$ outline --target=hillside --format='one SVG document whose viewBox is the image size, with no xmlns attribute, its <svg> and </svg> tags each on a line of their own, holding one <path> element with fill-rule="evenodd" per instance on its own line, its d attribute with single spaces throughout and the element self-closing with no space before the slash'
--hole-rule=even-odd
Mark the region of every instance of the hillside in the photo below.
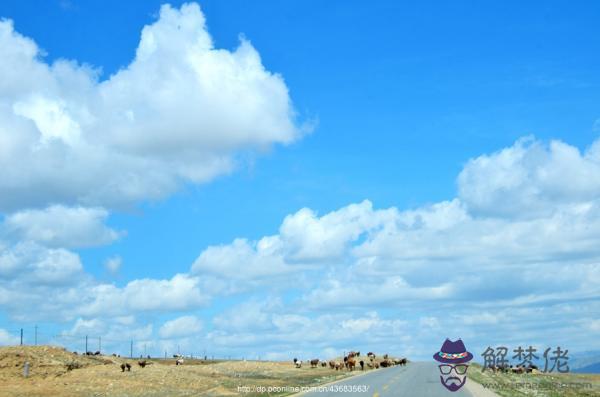
<svg viewBox="0 0 600 397">
<path fill-rule="evenodd" d="M 250 361 L 220 361 L 220 362 L 184 359 L 184 365 L 175 365 L 175 361 L 158 359 L 146 360 L 151 364 L 142 369 L 137 363 L 137 359 L 133 360 L 108 356 L 80 356 L 57 347 L 43 346 L 20 346 L 18 347 L 0 347 L 0 384 L 2 384 L 2 397 L 48 397 L 52 396 L 79 397 L 96 395 L 116 397 L 151 396 L 236 396 L 243 395 L 247 397 L 265 395 L 264 393 L 240 392 L 238 386 L 253 388 L 258 386 L 273 387 L 317 385 L 351 375 L 350 371 L 337 371 L 321 367 L 311 369 L 309 364 L 296 369 L 291 361 L 282 362 Z M 23 377 L 23 366 L 26 361 L 30 363 L 30 375 L 27 379 Z M 131 371 L 121 372 L 120 364 L 126 362 L 131 364 Z M 271 393 L 271 395 L 283 395 L 287 393 Z"/>
</svg>

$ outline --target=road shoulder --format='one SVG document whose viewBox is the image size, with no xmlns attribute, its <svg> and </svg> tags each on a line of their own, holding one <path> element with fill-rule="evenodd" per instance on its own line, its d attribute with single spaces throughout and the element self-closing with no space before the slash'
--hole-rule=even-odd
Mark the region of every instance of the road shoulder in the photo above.
<svg viewBox="0 0 600 397">
<path fill-rule="evenodd" d="M 351 371 L 355 373 L 352 373 L 345 377 L 330 382 L 314 385 L 312 385 L 316 387 L 319 386 L 327 386 L 339 383 L 347 380 L 350 379 L 360 377 L 373 372 L 371 371 L 376 371 L 378 370 L 373 370 L 361 371 L 355 370 L 357 371 Z M 310 392 L 306 391 L 303 391 L 303 392 L 296 393 L 294 394 L 290 394 L 289 397 L 303 396 L 304 395 Z"/>
</svg>

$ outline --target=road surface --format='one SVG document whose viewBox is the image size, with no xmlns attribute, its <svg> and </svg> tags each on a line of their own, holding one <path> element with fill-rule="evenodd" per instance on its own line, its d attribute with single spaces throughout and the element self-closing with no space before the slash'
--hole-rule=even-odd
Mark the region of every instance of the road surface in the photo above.
<svg viewBox="0 0 600 397">
<path fill-rule="evenodd" d="M 471 393 L 464 386 L 456 392 L 450 392 L 440 383 L 439 370 L 436 364 L 432 362 L 412 362 L 404 366 L 396 366 L 384 369 L 371 370 L 363 375 L 356 376 L 325 386 L 329 389 L 325 391 L 315 391 L 302 394 L 303 397 L 348 397 L 352 396 L 369 397 L 390 397 L 394 396 L 421 397 L 472 397 Z M 467 379 L 467 383 L 472 381 Z"/>
</svg>

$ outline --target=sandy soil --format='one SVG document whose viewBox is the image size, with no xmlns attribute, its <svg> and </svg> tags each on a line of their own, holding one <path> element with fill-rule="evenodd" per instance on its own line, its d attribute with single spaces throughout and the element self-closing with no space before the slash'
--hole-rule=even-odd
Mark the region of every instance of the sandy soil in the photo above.
<svg viewBox="0 0 600 397">
<path fill-rule="evenodd" d="M 35 347 L 12 347 L 0 348 L 0 388 L 2 396 L 66 396 L 70 397 L 93 396 L 250 396 L 282 395 L 290 393 L 260 393 L 256 386 L 269 387 L 301 386 L 314 385 L 328 382 L 350 375 L 346 372 L 337 372 L 328 368 L 304 366 L 300 369 L 295 368 L 291 362 L 256 362 L 252 361 L 204 362 L 197 360 L 187 360 L 183 366 L 176 366 L 174 360 L 147 360 L 153 363 L 142 369 L 136 361 L 109 356 L 88 357 L 75 355 L 60 348 L 41 346 Z M 131 372 L 121 372 L 120 364 L 124 362 L 129 362 L 132 366 Z M 30 375 L 26 379 L 23 375 L 23 366 L 26 361 L 30 363 Z M 237 386 L 246 386 L 245 392 Z"/>
</svg>

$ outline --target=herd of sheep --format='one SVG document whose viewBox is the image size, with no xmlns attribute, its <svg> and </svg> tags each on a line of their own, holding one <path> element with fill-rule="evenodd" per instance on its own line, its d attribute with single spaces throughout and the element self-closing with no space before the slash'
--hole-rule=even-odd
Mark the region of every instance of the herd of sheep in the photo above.
<svg viewBox="0 0 600 397">
<path fill-rule="evenodd" d="M 305 364 L 310 365 L 311 369 L 319 366 L 326 368 L 335 369 L 336 371 L 345 369 L 352 371 L 360 367 L 361 370 L 365 370 L 365 367 L 369 369 L 374 369 L 390 367 L 396 365 L 404 366 L 409 361 L 405 358 L 390 358 L 387 354 L 383 355 L 382 359 L 378 359 L 373 352 L 369 352 L 366 357 L 361 358 L 361 351 L 352 351 L 343 357 L 343 361 L 331 360 L 329 361 L 317 359 L 306 360 Z M 122 372 L 131 371 L 132 366 L 129 362 L 124 362 L 119 365 Z M 175 365 L 184 365 L 184 359 L 182 355 L 177 354 L 172 356 L 175 358 Z M 140 359 L 137 363 L 142 369 L 148 365 L 152 365 L 151 361 L 144 359 Z M 303 362 L 294 357 L 293 362 L 296 368 L 301 368 Z M 82 354 L 86 355 L 96 356 L 102 354 L 99 352 L 88 352 Z M 113 354 L 114 357 L 120 358 L 120 355 Z"/>
<path fill-rule="evenodd" d="M 311 368 L 315 368 L 319 366 L 324 367 L 329 366 L 331 369 L 340 370 L 346 369 L 352 371 L 359 365 L 361 370 L 365 370 L 365 366 L 370 369 L 374 369 L 390 367 L 396 365 L 406 365 L 408 361 L 406 358 L 396 359 L 391 359 L 386 353 L 383 357 L 383 359 L 377 360 L 376 355 L 372 352 L 367 353 L 367 361 L 361 359 L 359 350 L 358 352 L 351 351 L 349 354 L 343 357 L 343 361 L 339 361 L 331 360 L 328 362 L 324 360 L 317 359 L 307 360 L 305 364 L 310 364 Z M 302 361 L 294 358 L 293 362 L 296 368 L 302 368 Z"/>
</svg>

